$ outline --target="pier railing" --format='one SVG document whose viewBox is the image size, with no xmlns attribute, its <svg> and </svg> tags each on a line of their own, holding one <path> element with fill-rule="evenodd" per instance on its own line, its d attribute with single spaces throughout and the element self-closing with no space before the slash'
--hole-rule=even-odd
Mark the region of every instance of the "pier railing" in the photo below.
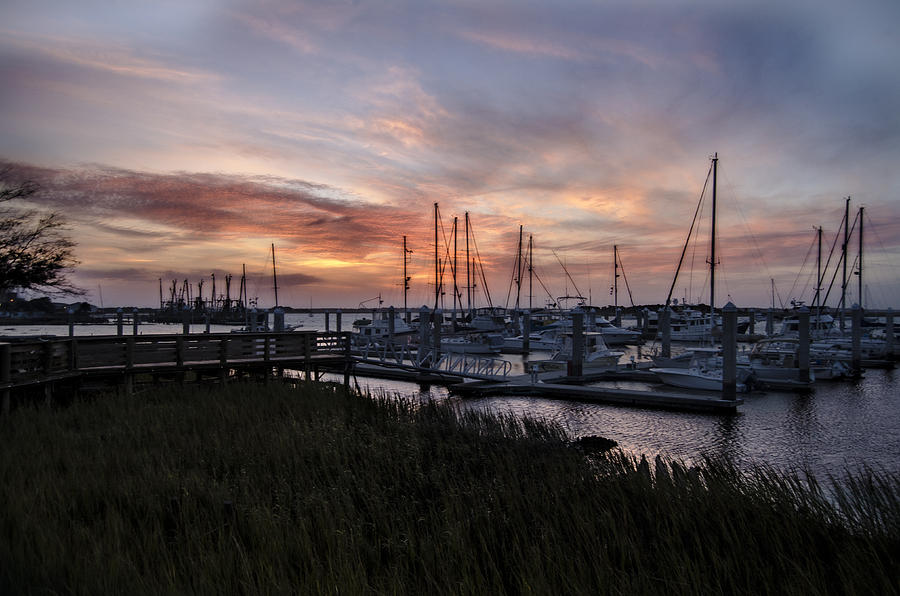
<svg viewBox="0 0 900 596">
<path fill-rule="evenodd" d="M 317 357 L 345 357 L 349 346 L 349 333 L 284 332 L 280 333 L 244 333 L 185 335 L 103 336 L 31 340 L 0 343 L 0 389 L 6 390 L 16 387 L 44 383 L 63 378 L 98 372 L 132 372 L 188 369 L 201 364 L 224 369 L 240 365 L 299 365 Z"/>
<path fill-rule="evenodd" d="M 361 360 L 376 364 L 388 364 L 399 367 L 422 370 L 446 372 L 461 376 L 498 379 L 508 377 L 511 371 L 511 363 L 502 359 L 455 352 L 438 352 L 436 359 L 434 348 L 417 348 L 410 345 L 384 341 L 359 342 L 355 349 L 355 353 Z"/>
</svg>

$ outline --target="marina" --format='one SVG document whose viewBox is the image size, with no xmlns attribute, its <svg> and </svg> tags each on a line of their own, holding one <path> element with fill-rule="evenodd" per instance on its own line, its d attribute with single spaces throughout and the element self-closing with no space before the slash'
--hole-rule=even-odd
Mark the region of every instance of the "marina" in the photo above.
<svg viewBox="0 0 900 596">
<path fill-rule="evenodd" d="M 725 455 L 738 462 L 770 464 L 782 468 L 808 467 L 818 472 L 839 473 L 845 466 L 854 469 L 870 466 L 900 473 L 900 433 L 894 423 L 899 405 L 900 381 L 891 367 L 865 368 L 860 377 L 843 380 L 820 380 L 806 393 L 759 387 L 723 403 L 720 393 L 679 390 L 662 385 L 648 370 L 662 350 L 660 340 L 649 340 L 641 345 L 625 346 L 616 371 L 584 371 L 573 386 L 567 370 L 543 371 L 533 384 L 532 362 L 545 360 L 551 352 L 536 349 L 527 354 L 501 354 L 497 359 L 508 366 L 502 382 L 479 379 L 464 382 L 460 375 L 356 361 L 345 380 L 343 351 L 318 367 L 318 379 L 357 386 L 364 391 L 453 401 L 464 407 L 540 417 L 561 425 L 574 437 L 594 435 L 610 436 L 629 452 L 664 455 L 698 462 L 707 454 Z M 344 333 L 347 317 L 337 317 L 336 309 L 326 313 L 286 313 L 286 325 L 303 324 L 303 328 L 282 335 L 292 336 Z M 6 336 L 56 337 L 65 342 L 68 326 L 19 325 L 2 328 Z M 116 324 L 75 326 L 73 336 L 81 341 L 110 336 L 117 331 Z M 139 325 L 139 338 L 180 335 L 182 325 L 148 323 Z M 235 338 L 231 326 L 213 326 L 209 341 Z M 304 366 L 297 360 L 282 369 L 286 378 L 304 378 Z M 245 370 L 277 375 L 278 369 L 263 362 L 249 363 Z M 205 382 L 219 383 L 218 362 L 206 362 Z M 673 341 L 669 350 L 674 357 L 690 349 L 689 345 Z M 124 324 L 123 337 L 112 335 L 112 341 L 121 346 L 133 327 Z M 190 336 L 204 337 L 206 327 L 202 324 L 189 327 Z M 764 315 L 756 318 L 757 331 L 769 324 Z M 752 344 L 741 344 L 738 352 L 749 354 Z M 626 326 L 637 327 L 636 319 L 625 319 Z M 166 378 L 177 380 L 171 364 Z"/>
</svg>

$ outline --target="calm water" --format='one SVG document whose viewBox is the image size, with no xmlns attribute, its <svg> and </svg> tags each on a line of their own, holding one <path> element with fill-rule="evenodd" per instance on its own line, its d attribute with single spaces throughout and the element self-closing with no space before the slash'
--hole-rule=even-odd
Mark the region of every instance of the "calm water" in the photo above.
<svg viewBox="0 0 900 596">
<path fill-rule="evenodd" d="M 854 382 L 819 382 L 812 394 L 772 392 L 754 392 L 743 395 L 744 402 L 737 414 L 729 416 L 662 411 L 531 397 L 507 397 L 464 399 L 449 396 L 445 388 L 437 386 L 423 387 L 414 383 L 358 378 L 359 385 L 376 392 L 458 400 L 465 407 L 532 415 L 559 423 L 574 437 L 596 434 L 616 440 L 623 449 L 652 457 L 658 454 L 691 462 L 707 454 L 728 456 L 740 464 L 763 463 L 782 469 L 807 467 L 818 475 L 837 473 L 866 465 L 900 474 L 900 370 L 867 370 L 863 378 Z M 0 327 L 0 335 L 68 334 L 66 326 Z M 303 323 L 306 330 L 325 330 L 324 316 L 287 314 L 286 323 Z M 76 336 L 115 333 L 115 326 L 85 326 L 75 327 Z M 180 325 L 142 325 L 140 334 L 180 333 Z M 510 356 L 515 373 L 524 370 L 522 357 Z M 357 315 L 343 315 L 342 327 L 346 331 Z M 621 386 L 651 389 L 659 386 L 628 383 Z M 230 327 L 212 326 L 212 332 L 227 331 Z M 191 332 L 202 332 L 206 326 L 194 325 Z M 640 360 L 646 353 L 633 353 Z M 330 329 L 336 329 L 333 316 Z M 546 357 L 536 353 L 531 358 Z"/>
</svg>

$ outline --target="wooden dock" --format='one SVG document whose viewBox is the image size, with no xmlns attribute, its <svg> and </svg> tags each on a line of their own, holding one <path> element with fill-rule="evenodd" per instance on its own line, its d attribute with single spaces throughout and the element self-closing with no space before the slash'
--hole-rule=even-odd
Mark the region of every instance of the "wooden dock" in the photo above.
<svg viewBox="0 0 900 596">
<path fill-rule="evenodd" d="M 318 378 L 320 368 L 327 366 L 345 370 L 345 381 L 349 372 L 349 333 L 295 332 L 239 333 L 176 335 L 102 336 L 13 340 L 0 343 L 0 388 L 4 410 L 8 410 L 12 395 L 42 391 L 48 399 L 57 390 L 74 391 L 93 386 L 120 386 L 130 393 L 139 382 L 157 383 L 169 380 L 183 383 L 187 380 L 225 382 L 236 378 L 255 376 L 265 379 L 286 369 L 300 370 L 309 378 Z"/>
<path fill-rule="evenodd" d="M 690 394 L 659 390 L 624 389 L 609 387 L 579 385 L 584 380 L 562 377 L 549 382 L 541 380 L 533 383 L 530 375 L 521 375 L 501 384 L 483 381 L 473 381 L 452 385 L 452 393 L 469 396 L 514 395 L 525 395 L 545 398 L 613 404 L 625 406 L 684 411 L 696 411 L 724 414 L 735 413 L 739 405 L 743 404 L 743 400 L 739 398 L 733 400 L 723 399 L 719 394 L 711 392 L 707 396 L 700 392 Z"/>
</svg>

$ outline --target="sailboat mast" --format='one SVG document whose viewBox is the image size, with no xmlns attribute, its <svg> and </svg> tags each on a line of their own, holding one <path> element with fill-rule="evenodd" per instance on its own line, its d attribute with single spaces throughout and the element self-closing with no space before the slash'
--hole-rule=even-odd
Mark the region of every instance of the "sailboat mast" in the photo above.
<svg viewBox="0 0 900 596">
<path fill-rule="evenodd" d="M 243 305 L 245 310 L 249 309 L 248 296 L 248 291 L 246 277 L 246 265 L 242 264 L 241 288 L 243 296 Z"/>
<path fill-rule="evenodd" d="M 864 299 L 863 298 L 863 231 L 864 207 L 859 207 L 859 242 L 858 247 L 859 256 L 858 277 L 859 275 L 858 284 L 859 304 L 860 308 L 863 308 Z"/>
<path fill-rule="evenodd" d="M 518 311 L 520 307 L 521 287 L 521 276 L 523 268 L 522 249 L 523 227 L 524 226 L 520 225 L 516 264 L 516 283 L 517 291 L 515 307 L 516 311 Z"/>
<path fill-rule="evenodd" d="M 716 256 L 716 212 L 717 172 L 717 151 L 713 158 L 712 212 L 711 237 L 710 266 L 710 326 L 713 327 L 715 323 L 714 319 L 715 303 L 715 278 Z"/>
<path fill-rule="evenodd" d="M 532 303 L 533 297 L 533 236 L 531 233 L 529 237 L 528 256 L 529 287 L 529 313 L 533 307 Z"/>
<path fill-rule="evenodd" d="M 409 278 L 407 274 L 407 236 L 403 235 L 403 287 L 404 309 L 405 314 L 408 308 L 407 301 L 407 295 L 409 287 Z"/>
<path fill-rule="evenodd" d="M 439 305 L 440 287 L 439 255 L 438 232 L 438 203 L 434 202 L 434 251 L 435 275 L 435 303 L 434 310 L 437 310 Z"/>
<path fill-rule="evenodd" d="M 821 300 L 822 278 L 821 264 L 822 256 L 822 228 L 820 225 L 817 229 L 817 241 L 818 245 L 817 256 L 817 276 L 815 296 L 815 303 L 817 316 L 820 316 L 821 312 Z"/>
<path fill-rule="evenodd" d="M 275 307 L 279 306 L 278 294 L 278 290 L 276 270 L 275 253 L 275 248 L 273 242 L 271 246 L 272 250 L 273 278 L 274 289 L 275 301 Z"/>
<path fill-rule="evenodd" d="M 618 290 L 617 281 L 619 276 L 618 271 L 617 245 L 614 245 L 614 284 L 613 288 L 614 292 L 614 312 L 618 311 Z"/>
<path fill-rule="evenodd" d="M 453 246 L 454 248 L 453 255 L 453 316 L 455 321 L 457 307 L 458 289 L 457 273 L 458 271 L 457 245 L 458 241 L 458 217 L 454 216 L 453 229 Z"/>
<path fill-rule="evenodd" d="M 849 215 L 850 197 L 848 196 L 845 201 L 844 228 L 844 237 L 842 249 L 843 268 L 841 293 L 840 308 L 842 314 L 841 319 L 841 328 L 843 328 L 843 312 L 846 307 L 846 290 L 848 281 L 847 278 L 847 260 L 849 240 Z"/>
<path fill-rule="evenodd" d="M 467 300 L 467 310 L 471 316 L 472 304 L 472 292 L 471 277 L 472 273 L 470 266 L 469 243 L 469 213 L 465 211 L 465 240 L 466 244 L 465 248 L 466 252 L 466 278 Z"/>
</svg>

